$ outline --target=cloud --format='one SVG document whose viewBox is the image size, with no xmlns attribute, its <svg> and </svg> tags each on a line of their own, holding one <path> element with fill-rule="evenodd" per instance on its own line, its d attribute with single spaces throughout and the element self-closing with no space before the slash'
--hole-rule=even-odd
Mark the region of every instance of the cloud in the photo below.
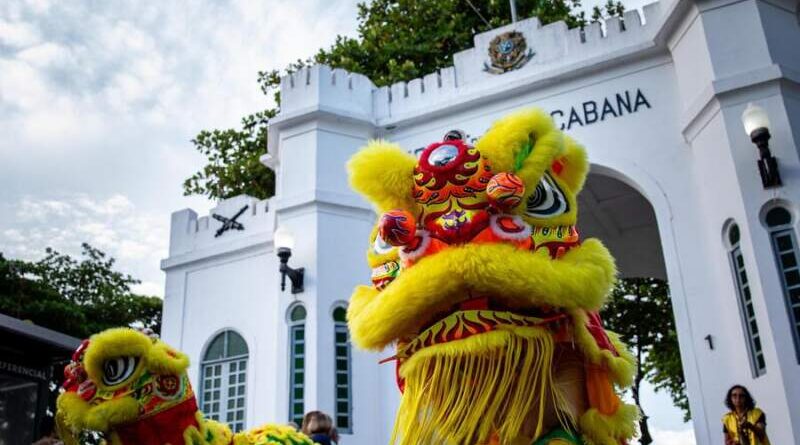
<svg viewBox="0 0 800 445">
<path fill-rule="evenodd" d="M 137 294 L 141 295 L 152 296 L 159 296 L 163 297 L 164 290 L 162 285 L 158 283 L 150 281 L 144 281 L 139 284 L 132 286 L 132 291 Z"/>
<path fill-rule="evenodd" d="M 336 34 L 355 34 L 357 0 L 275 0 L 260 3 L 249 0 L 143 2 L 138 0 L 96 1 L 0 0 L 0 135 L 0 249 L 7 255 L 28 259 L 39 258 L 47 245 L 73 255 L 80 254 L 80 243 L 86 241 L 118 258 L 120 268 L 149 283 L 148 293 L 163 293 L 163 276 L 158 261 L 167 255 L 170 212 L 190 206 L 201 212 L 213 205 L 200 198 L 183 198 L 181 183 L 205 163 L 189 141 L 202 129 L 237 127 L 242 116 L 269 107 L 271 99 L 261 93 L 256 82 L 258 70 L 281 68 L 294 60 L 307 57 L 334 42 Z"/>
<path fill-rule="evenodd" d="M 0 59 L 0 98 L 5 106 L 20 110 L 27 110 L 32 109 L 43 104 L 49 96 L 49 91 L 39 71 L 25 62 L 18 60 Z"/>
<path fill-rule="evenodd" d="M 5 257 L 33 260 L 43 257 L 46 247 L 51 247 L 59 251 L 76 257 L 80 255 L 82 242 L 86 242 L 104 251 L 119 261 L 117 269 L 148 281 L 140 285 L 151 295 L 163 295 L 163 285 L 154 285 L 162 275 L 157 269 L 158 261 L 167 255 L 169 221 L 147 213 L 140 212 L 125 195 L 115 194 L 101 200 L 82 194 L 70 194 L 58 197 L 24 197 L 9 207 L 24 224 L 0 231 L 0 245 Z"/>
<path fill-rule="evenodd" d="M 38 200 L 33 200 L 26 197 L 21 200 L 17 208 L 16 215 L 21 222 L 29 222 L 33 221 L 44 222 L 54 216 L 58 217 L 65 216 L 73 210 L 68 202 L 48 199 Z"/>
<path fill-rule="evenodd" d="M 653 439 L 653 443 L 657 445 L 695 445 L 696 441 L 693 429 L 677 430 L 672 430 L 652 429 L 651 434 Z"/>
<path fill-rule="evenodd" d="M 55 66 L 67 66 L 74 63 L 71 52 L 65 46 L 51 42 L 46 42 L 25 49 L 17 53 L 18 60 L 25 63 L 29 66 L 36 69 L 44 69 Z"/>
<path fill-rule="evenodd" d="M 269 100 L 260 96 L 255 80 L 258 69 L 281 68 L 291 61 L 313 55 L 319 47 L 332 43 L 337 33 L 352 32 L 355 16 L 354 1 L 338 2 L 331 6 L 322 6 L 322 2 L 281 0 L 270 2 L 239 0 L 221 3 L 209 2 L 200 7 L 195 2 L 185 1 L 147 3 L 133 0 L 114 2 L 62 2 L 47 4 L 10 0 L 4 12 L 0 6 L 0 58 L 1 102 L 19 107 L 17 118 L 28 131 L 24 136 L 31 137 L 40 132 L 43 109 L 57 105 L 58 114 L 119 118 L 123 121 L 138 121 L 141 116 L 161 116 L 156 122 L 191 126 L 200 117 L 203 126 L 217 122 L 236 123 L 244 110 L 257 111 Z M 351 16 L 350 24 L 334 19 L 343 13 Z M 200 114 L 189 107 L 203 103 Z"/>
<path fill-rule="evenodd" d="M 132 203 L 126 196 L 120 194 L 116 194 L 105 200 L 98 202 L 91 198 L 83 195 L 76 197 L 75 201 L 79 207 L 88 211 L 93 212 L 99 215 L 104 215 L 111 216 L 123 213 L 132 213 L 134 209 L 134 205 Z"/>
<path fill-rule="evenodd" d="M 27 47 L 36 43 L 41 39 L 36 28 L 30 24 L 26 23 L 0 21 L 0 45 L 17 49 Z"/>
<path fill-rule="evenodd" d="M 25 237 L 17 230 L 13 229 L 8 229 L 3 232 L 3 236 L 8 240 L 12 242 L 19 243 L 23 242 L 25 241 Z"/>
</svg>

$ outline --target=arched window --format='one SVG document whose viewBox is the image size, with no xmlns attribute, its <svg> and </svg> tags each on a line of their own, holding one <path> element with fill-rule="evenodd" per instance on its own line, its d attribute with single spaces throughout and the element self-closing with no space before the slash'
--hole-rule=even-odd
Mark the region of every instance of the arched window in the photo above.
<svg viewBox="0 0 800 445">
<path fill-rule="evenodd" d="M 797 358 L 800 362 L 800 269 L 798 265 L 797 244 L 792 224 L 792 215 L 785 207 L 774 207 L 765 214 L 765 221 L 768 228 L 772 243 L 772 247 L 776 260 L 792 329 Z"/>
<path fill-rule="evenodd" d="M 740 311 L 749 352 L 751 367 L 754 376 L 760 376 L 766 372 L 766 366 L 759 331 L 755 314 L 751 290 L 740 245 L 740 231 L 737 224 L 731 223 L 727 231 L 727 240 L 729 244 L 729 258 L 737 290 Z"/>
<path fill-rule="evenodd" d="M 245 428 L 245 420 L 246 376 L 248 356 L 248 348 L 244 339 L 234 331 L 228 330 L 219 334 L 209 343 L 201 365 L 201 377 L 200 404 L 207 417 L 230 424 L 235 433 Z"/>
<path fill-rule="evenodd" d="M 292 307 L 289 312 L 289 347 L 290 351 L 289 364 L 289 376 L 290 380 L 289 395 L 289 420 L 296 423 L 298 426 L 302 424 L 304 413 L 304 388 L 305 366 L 305 331 L 306 309 L 299 304 Z"/>
<path fill-rule="evenodd" d="M 339 306 L 333 310 L 335 349 L 335 420 L 337 428 L 340 432 L 348 433 L 352 433 L 352 401 L 351 378 L 351 368 L 350 345 L 349 333 L 346 320 L 346 308 Z"/>
</svg>

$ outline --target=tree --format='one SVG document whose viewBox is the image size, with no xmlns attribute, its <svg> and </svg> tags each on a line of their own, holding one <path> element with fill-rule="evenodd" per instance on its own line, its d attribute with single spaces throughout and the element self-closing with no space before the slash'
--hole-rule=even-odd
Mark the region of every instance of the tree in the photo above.
<svg viewBox="0 0 800 445">
<path fill-rule="evenodd" d="M 683 411 L 685 420 L 690 416 L 679 352 L 677 337 L 668 286 L 665 281 L 654 278 L 628 278 L 619 280 L 601 314 L 607 328 L 619 334 L 621 338 L 632 350 L 637 359 L 637 372 L 631 389 L 633 398 L 642 413 L 640 424 L 640 444 L 652 444 L 646 415 L 642 408 L 640 398 L 640 386 L 642 381 L 646 379 L 655 386 L 656 390 L 667 389 L 675 404 Z"/>
<path fill-rule="evenodd" d="M 472 35 L 511 23 L 510 5 L 507 0 L 474 1 L 454 0 L 376 0 L 358 4 L 358 38 L 339 36 L 329 49 L 320 49 L 316 55 L 305 60 L 301 59 L 282 70 L 269 70 L 258 73 L 258 80 L 262 93 L 268 96 L 272 94 L 278 107 L 280 103 L 278 88 L 282 74 L 293 72 L 311 63 L 319 63 L 366 75 L 379 87 L 420 77 L 453 64 L 452 55 L 473 45 Z M 209 163 L 184 182 L 184 195 L 204 195 L 211 199 L 224 199 L 244 193 L 262 199 L 274 195 L 274 174 L 259 163 L 259 157 L 267 151 L 267 123 L 280 109 L 275 107 L 244 117 L 241 129 L 203 130 L 191 142 L 206 157 Z M 535 16 L 544 24 L 562 20 L 571 28 L 584 26 L 587 22 L 579 0 L 516 0 L 518 16 L 524 18 Z M 604 14 L 621 16 L 624 9 L 621 3 L 609 0 L 606 6 L 595 10 L 594 20 L 599 20 Z"/>
<path fill-rule="evenodd" d="M 192 141 L 196 149 L 206 156 L 208 162 L 203 169 L 184 181 L 184 195 L 205 195 L 212 199 L 222 199 L 242 194 L 246 194 L 262 199 L 272 196 L 274 192 L 274 172 L 260 164 L 259 157 L 266 152 L 267 142 L 267 121 L 278 113 L 276 109 L 270 109 L 242 118 L 242 129 L 212 130 L 203 130 Z"/>
<path fill-rule="evenodd" d="M 0 312 L 21 319 L 30 320 L 36 324 L 80 338 L 87 338 L 92 334 L 111 327 L 126 326 L 146 328 L 159 332 L 161 323 L 162 300 L 157 297 L 134 295 L 130 287 L 140 282 L 130 276 L 114 270 L 115 260 L 99 250 L 87 244 L 82 244 L 83 259 L 79 261 L 69 256 L 48 248 L 44 258 L 36 262 L 5 259 L 0 253 Z"/>
</svg>

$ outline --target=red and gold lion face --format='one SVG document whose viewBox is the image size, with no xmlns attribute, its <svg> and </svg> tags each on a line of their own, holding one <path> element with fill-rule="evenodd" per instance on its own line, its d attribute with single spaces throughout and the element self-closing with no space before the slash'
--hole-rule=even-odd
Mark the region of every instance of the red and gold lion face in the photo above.
<svg viewBox="0 0 800 445">
<path fill-rule="evenodd" d="M 66 445 L 79 445 L 82 433 L 89 431 L 100 432 L 107 443 L 118 445 L 313 445 L 312 440 L 288 425 L 267 425 L 234 434 L 227 425 L 205 418 L 199 410 L 187 373 L 189 362 L 186 356 L 167 345 L 154 335 L 129 328 L 113 328 L 96 334 L 81 344 L 66 367 L 62 394 L 58 397 L 56 415 L 58 434 Z"/>
<path fill-rule="evenodd" d="M 433 235 L 450 243 L 469 239 L 488 224 L 489 216 L 488 210 L 489 204 L 485 198 L 485 192 L 492 175 L 492 170 L 486 159 L 473 147 L 460 140 L 449 140 L 439 143 L 432 144 L 423 151 L 414 172 L 413 196 L 418 205 L 420 224 Z"/>
<path fill-rule="evenodd" d="M 118 425 L 130 423 L 137 419 L 153 416 L 189 401 L 194 404 L 194 395 L 186 371 L 189 363 L 187 357 L 171 348 L 156 338 L 130 328 L 117 328 L 104 331 L 83 342 L 73 355 L 71 361 L 64 369 L 63 393 L 58 397 L 58 409 L 69 430 L 78 431 L 86 429 L 106 432 Z"/>
<path fill-rule="evenodd" d="M 632 433 L 635 408 L 624 407 L 613 392 L 613 384 L 628 383 L 633 362 L 613 335 L 605 333 L 597 313 L 616 276 L 613 258 L 598 240 L 581 240 L 576 227 L 577 197 L 589 168 L 584 149 L 557 130 L 548 116 L 539 111 L 525 111 L 498 121 L 473 147 L 451 133 L 443 141 L 430 144 L 417 160 L 396 145 L 378 141 L 356 154 L 349 163 L 351 185 L 371 201 L 381 215 L 371 236 L 368 258 L 374 286 L 357 286 L 349 304 L 348 320 L 354 342 L 362 348 L 379 350 L 393 344 L 398 368 L 398 382 L 404 391 L 393 440 L 404 445 L 425 443 L 484 444 L 493 439 L 502 444 L 529 443 L 560 426 L 602 423 L 595 416 L 618 416 L 604 424 L 618 429 L 583 427 L 577 432 L 596 443 L 615 443 Z M 577 379 L 571 388 L 562 388 L 565 379 Z"/>
</svg>

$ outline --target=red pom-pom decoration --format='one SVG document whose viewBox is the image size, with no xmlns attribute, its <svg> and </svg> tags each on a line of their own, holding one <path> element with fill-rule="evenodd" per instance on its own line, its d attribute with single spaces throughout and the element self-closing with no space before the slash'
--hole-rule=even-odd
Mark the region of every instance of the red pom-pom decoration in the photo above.
<svg viewBox="0 0 800 445">
<path fill-rule="evenodd" d="M 392 210 L 382 214 L 379 225 L 379 234 L 385 242 L 393 246 L 404 246 L 410 243 L 414 240 L 416 232 L 416 222 L 414 217 L 410 212 L 403 210 Z"/>
<path fill-rule="evenodd" d="M 486 189 L 487 199 L 492 206 L 501 210 L 509 210 L 519 205 L 522 201 L 525 191 L 525 185 L 519 177 L 511 173 L 503 172 L 493 176 L 489 181 Z"/>
</svg>

